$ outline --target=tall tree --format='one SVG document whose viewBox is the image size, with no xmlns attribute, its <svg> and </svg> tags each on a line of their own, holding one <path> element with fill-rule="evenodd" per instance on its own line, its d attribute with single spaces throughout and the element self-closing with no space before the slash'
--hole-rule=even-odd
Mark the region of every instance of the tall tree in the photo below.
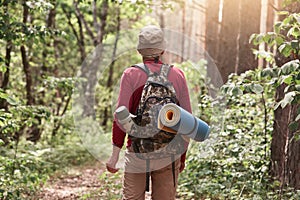
<svg viewBox="0 0 300 200">
<path fill-rule="evenodd" d="M 69 14 L 67 16 L 68 22 L 78 42 L 78 46 L 80 50 L 81 54 L 81 75 L 79 75 L 87 81 L 81 84 L 82 89 L 83 101 L 83 116 L 91 116 L 95 118 L 94 108 L 95 100 L 94 102 L 95 87 L 97 83 L 97 74 L 101 62 L 102 52 L 102 45 L 105 35 L 107 34 L 106 29 L 109 5 L 109 1 L 105 0 L 101 1 L 99 6 L 100 12 L 99 14 L 97 13 L 98 9 L 96 8 L 97 4 L 97 0 L 92 2 L 92 18 L 93 22 L 91 24 L 87 19 L 88 17 L 82 11 L 79 6 L 81 2 L 77 0 L 74 0 L 71 8 L 75 8 L 75 15 L 77 19 L 78 25 L 78 31 L 72 23 L 72 16 L 71 18 L 72 11 L 69 11 Z M 85 56 L 86 48 L 85 43 L 87 40 L 84 33 L 86 33 L 92 41 L 94 47 L 97 47 L 96 50 L 88 62 L 90 63 L 85 63 L 86 55 Z M 98 20 L 97 15 L 99 18 Z"/>
<path fill-rule="evenodd" d="M 300 123 L 296 124 L 296 130 L 289 127 L 289 124 L 294 121 L 300 108 L 299 104 L 289 104 L 283 108 L 279 107 L 274 111 L 274 121 L 272 137 L 271 150 L 271 174 L 281 181 L 281 189 L 287 185 L 294 187 L 296 189 L 300 189 L 300 177 L 299 173 L 300 169 L 300 140 L 296 138 L 299 133 L 300 127 Z M 296 59 L 299 59 L 299 55 L 291 54 L 288 58 L 281 54 L 277 51 L 276 58 L 275 56 L 276 65 L 280 67 L 289 61 Z M 292 13 L 300 13 L 300 2 L 295 2 L 284 7 L 284 0 L 279 1 L 280 10 L 287 10 Z M 276 91 L 276 103 L 284 99 L 287 87 L 284 83 L 278 87 Z M 289 37 L 286 29 L 281 32 L 282 35 L 287 35 L 286 40 L 289 41 L 293 39 L 291 35 Z M 280 20 L 284 20 L 282 15 Z M 299 37 L 298 39 L 298 46 L 299 44 Z"/>
<path fill-rule="evenodd" d="M 32 92 L 32 77 L 31 70 L 29 62 L 27 53 L 26 44 L 22 44 L 20 48 L 22 59 L 23 69 L 25 74 L 26 80 L 26 89 L 27 105 L 32 105 L 34 102 L 34 100 Z M 26 27 L 29 15 L 29 9 L 27 3 L 26 5 L 26 0 L 24 0 L 22 4 L 23 6 L 23 23 L 25 27 Z M 26 36 L 26 33 L 25 34 Z"/>
<path fill-rule="evenodd" d="M 11 54 L 12 50 L 12 46 L 13 46 L 10 36 L 9 36 L 7 37 L 6 38 L 5 59 L 4 61 L 5 63 L 6 71 L 2 74 L 0 71 L 1 88 L 4 90 L 6 90 L 8 86 L 9 82 L 10 72 Z M 7 27 L 10 23 L 10 18 L 9 14 L 8 1 L 4 1 L 2 7 L 3 5 L 3 11 L 2 15 L 4 20 L 4 23 Z M 5 110 L 9 109 L 6 107 L 8 106 L 6 100 L 4 99 L 0 99 L 0 108 L 4 108 Z M 4 34 L 6 35 L 9 34 L 8 32 Z"/>
<path fill-rule="evenodd" d="M 113 83 L 114 65 L 115 65 L 117 49 L 120 35 L 121 24 L 121 20 L 120 16 L 121 16 L 120 6 L 118 4 L 115 9 L 117 13 L 116 12 L 117 17 L 116 22 L 116 34 L 113 51 L 112 54 L 112 62 L 109 67 L 108 78 L 106 83 L 106 87 L 112 92 Z M 105 128 L 107 126 L 107 122 L 110 116 L 109 115 L 109 108 L 107 107 L 105 107 L 103 115 L 103 119 L 102 124 Z"/>
<path fill-rule="evenodd" d="M 208 65 L 207 71 L 213 85 L 219 86 L 221 85 L 223 81 L 218 79 L 218 72 L 216 72 L 216 68 L 215 68 L 214 64 L 216 61 L 218 53 L 219 31 L 220 26 L 219 21 L 219 8 L 220 0 L 209 0 L 211 1 L 206 1 L 206 27 L 205 40 L 206 50 L 208 54 L 206 58 L 208 62 L 207 67 Z"/>
<path fill-rule="evenodd" d="M 249 39 L 252 34 L 258 32 L 260 32 L 260 28 L 261 6 L 261 0 L 244 0 L 240 1 L 240 23 L 239 21 L 240 27 L 239 33 L 238 48 L 238 61 L 235 72 L 238 74 L 242 73 L 250 69 L 254 69 L 257 67 L 258 63 L 253 53 L 252 52 L 253 45 L 249 43 Z"/>
<path fill-rule="evenodd" d="M 267 2 L 267 18 L 266 31 L 269 32 L 273 31 L 274 19 L 276 10 L 275 5 L 275 0 L 267 0 L 268 4 Z"/>
<path fill-rule="evenodd" d="M 227 82 L 228 77 L 231 73 L 235 71 L 236 63 L 236 59 L 238 55 L 237 46 L 237 39 L 239 32 L 239 14 L 238 9 L 239 11 L 240 0 L 224 0 L 222 14 L 222 18 L 220 34 L 218 45 L 218 52 L 216 60 L 216 63 L 221 75 L 224 82 Z"/>
</svg>

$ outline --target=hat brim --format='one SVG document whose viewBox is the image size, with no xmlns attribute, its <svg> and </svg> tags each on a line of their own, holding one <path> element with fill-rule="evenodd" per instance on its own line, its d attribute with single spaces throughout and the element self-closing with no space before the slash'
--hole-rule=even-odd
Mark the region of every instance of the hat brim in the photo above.
<svg viewBox="0 0 300 200">
<path fill-rule="evenodd" d="M 152 57 L 159 56 L 165 51 L 161 49 L 151 48 L 146 48 L 144 49 L 138 49 L 138 52 L 143 56 L 147 56 Z"/>
</svg>

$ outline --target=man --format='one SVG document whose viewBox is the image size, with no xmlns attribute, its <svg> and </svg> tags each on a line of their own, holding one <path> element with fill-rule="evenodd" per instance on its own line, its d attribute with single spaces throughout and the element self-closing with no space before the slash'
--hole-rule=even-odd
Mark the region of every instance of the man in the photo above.
<svg viewBox="0 0 300 200">
<path fill-rule="evenodd" d="M 151 183 L 152 193 L 151 195 L 153 200 L 175 200 L 178 175 L 185 167 L 185 162 L 186 150 L 176 158 L 175 164 L 172 168 L 172 164 L 168 158 L 151 161 Z M 125 167 L 123 187 L 123 200 L 141 200 L 145 199 L 145 188 L 146 182 L 145 161 L 137 157 L 133 151 L 131 138 L 127 139 L 127 149 L 125 155 Z M 140 31 L 137 49 L 141 55 L 144 63 L 152 72 L 158 73 L 163 63 L 161 59 L 166 47 L 163 31 L 159 28 L 150 24 L 150 26 L 146 26 Z M 144 85 L 147 79 L 147 74 L 137 67 L 129 67 L 123 72 L 120 85 L 120 89 L 117 107 L 124 106 L 128 108 L 131 113 L 135 114 L 140 100 Z M 191 113 L 190 99 L 184 72 L 178 68 L 173 66 L 170 69 L 168 76 L 168 80 L 173 84 L 179 104 L 181 107 Z M 119 153 L 124 143 L 127 134 L 121 129 L 115 117 L 113 124 L 112 132 L 113 150 L 112 154 L 106 165 L 108 171 L 114 173 L 119 170 L 115 168 L 119 158 Z"/>
</svg>

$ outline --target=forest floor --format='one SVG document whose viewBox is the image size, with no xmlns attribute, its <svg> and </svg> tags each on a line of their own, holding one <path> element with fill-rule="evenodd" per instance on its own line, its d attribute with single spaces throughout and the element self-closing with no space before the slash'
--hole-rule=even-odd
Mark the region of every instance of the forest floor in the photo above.
<svg viewBox="0 0 300 200">
<path fill-rule="evenodd" d="M 101 187 L 101 182 L 99 178 L 104 171 L 104 166 L 100 163 L 93 164 L 89 164 L 68 169 L 53 175 L 44 185 L 38 193 L 34 199 L 39 200 L 65 200 L 90 199 L 88 198 L 83 198 L 84 195 L 99 190 Z"/>
<path fill-rule="evenodd" d="M 116 176 L 109 173 L 104 175 L 105 171 L 105 167 L 103 163 L 97 162 L 97 163 L 74 167 L 55 174 L 45 183 L 35 197 L 29 199 L 36 200 L 84 200 L 88 199 L 97 200 L 103 200 L 120 199 L 121 195 L 121 191 L 122 177 L 120 174 Z M 146 200 L 150 200 L 150 193 L 146 192 Z M 113 194 L 107 194 L 109 193 L 115 193 Z"/>
</svg>

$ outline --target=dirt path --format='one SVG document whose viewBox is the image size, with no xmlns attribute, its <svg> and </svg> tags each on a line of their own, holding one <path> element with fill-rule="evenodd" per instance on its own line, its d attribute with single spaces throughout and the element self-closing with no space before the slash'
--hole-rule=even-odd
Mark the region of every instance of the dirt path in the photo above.
<svg viewBox="0 0 300 200">
<path fill-rule="evenodd" d="M 76 200 L 81 198 L 86 194 L 99 190 L 101 187 L 101 182 L 99 178 L 104 171 L 103 164 L 99 163 L 94 164 L 96 165 L 92 165 L 77 167 L 70 169 L 64 173 L 60 172 L 60 173 L 54 176 L 43 186 L 41 190 L 37 196 L 32 199 L 36 200 Z M 88 197 L 85 199 L 89 199 Z"/>
<path fill-rule="evenodd" d="M 77 167 L 74 167 L 64 172 L 60 172 L 49 179 L 36 196 L 28 199 L 35 200 L 114 200 L 121 199 L 122 172 L 116 175 L 105 172 L 105 165 L 99 162 L 94 164 Z M 147 191 L 145 200 L 150 200 L 151 198 L 150 192 Z"/>
</svg>

